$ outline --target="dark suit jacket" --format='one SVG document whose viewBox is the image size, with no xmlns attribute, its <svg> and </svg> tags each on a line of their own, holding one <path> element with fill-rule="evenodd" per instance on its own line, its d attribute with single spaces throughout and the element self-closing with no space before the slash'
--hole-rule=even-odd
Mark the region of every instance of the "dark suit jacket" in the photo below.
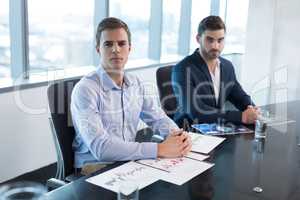
<svg viewBox="0 0 300 200">
<path fill-rule="evenodd" d="M 185 58 L 172 68 L 172 86 L 177 100 L 178 108 L 173 119 L 179 124 L 177 125 L 182 126 L 182 121 L 187 119 L 191 123 L 208 123 L 217 122 L 221 119 L 222 121 L 241 122 L 242 111 L 244 111 L 248 106 L 253 104 L 250 97 L 245 92 L 237 81 L 232 63 L 224 58 L 219 57 L 220 63 L 220 89 L 218 102 L 216 102 L 212 80 L 207 65 L 199 53 L 197 48 L 193 54 Z M 230 102 L 240 111 L 226 111 L 224 105 L 226 101 Z"/>
</svg>

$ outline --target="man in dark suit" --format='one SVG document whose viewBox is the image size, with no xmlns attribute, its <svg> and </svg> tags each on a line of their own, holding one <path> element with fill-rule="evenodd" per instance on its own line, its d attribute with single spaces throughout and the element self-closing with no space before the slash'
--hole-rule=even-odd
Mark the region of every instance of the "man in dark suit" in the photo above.
<svg viewBox="0 0 300 200">
<path fill-rule="evenodd" d="M 175 66 L 172 71 L 172 86 L 177 99 L 178 109 L 175 115 L 174 119 L 181 127 L 184 120 L 188 120 L 189 123 L 208 123 L 217 122 L 221 120 L 239 123 L 252 124 L 256 120 L 259 113 L 258 108 L 254 106 L 249 95 L 243 90 L 236 78 L 233 66 L 231 62 L 221 57 L 220 54 L 224 47 L 224 43 L 226 28 L 224 23 L 220 17 L 216 16 L 208 16 L 201 21 L 198 28 L 198 32 L 196 39 L 200 46 L 194 53 L 186 57 Z M 231 102 L 239 111 L 226 111 L 224 106 L 226 101 Z"/>
</svg>

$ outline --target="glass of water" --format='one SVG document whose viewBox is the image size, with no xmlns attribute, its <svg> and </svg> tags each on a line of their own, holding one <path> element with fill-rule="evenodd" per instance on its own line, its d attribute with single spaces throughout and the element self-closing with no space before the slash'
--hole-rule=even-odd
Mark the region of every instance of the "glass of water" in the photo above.
<svg viewBox="0 0 300 200">
<path fill-rule="evenodd" d="M 42 200 L 44 195 L 47 191 L 46 187 L 41 184 L 33 182 L 23 181 L 25 182 L 17 182 L 13 183 L 5 184 L 0 187 L 0 200 Z"/>
<path fill-rule="evenodd" d="M 269 120 L 271 115 L 269 111 L 269 110 L 264 109 L 260 109 L 260 113 L 259 118 L 265 121 L 268 121 Z"/>
<path fill-rule="evenodd" d="M 139 190 L 138 186 L 135 182 L 131 181 L 123 181 L 120 185 L 118 195 L 118 200 L 138 200 L 139 198 Z"/>
<path fill-rule="evenodd" d="M 266 121 L 262 119 L 259 119 L 255 120 L 255 139 L 259 139 L 264 138 L 266 137 L 266 133 L 267 125 Z"/>
</svg>

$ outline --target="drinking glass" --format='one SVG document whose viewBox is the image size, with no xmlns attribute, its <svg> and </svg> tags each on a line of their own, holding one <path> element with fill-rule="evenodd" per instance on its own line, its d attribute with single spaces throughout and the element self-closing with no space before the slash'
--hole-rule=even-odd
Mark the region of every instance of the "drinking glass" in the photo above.
<svg viewBox="0 0 300 200">
<path fill-rule="evenodd" d="M 43 196 L 47 191 L 46 187 L 41 184 L 33 182 L 23 181 L 25 182 L 18 182 L 5 184 L 0 187 L 0 200 L 40 200 L 44 199 Z"/>
<path fill-rule="evenodd" d="M 118 200 L 138 200 L 139 198 L 139 190 L 138 186 L 135 182 L 131 181 L 123 181 L 120 185 L 118 195 Z"/>
<path fill-rule="evenodd" d="M 265 138 L 266 136 L 267 123 L 270 117 L 270 114 L 268 110 L 262 109 L 260 110 L 260 114 L 257 119 L 256 121 L 255 119 L 255 139 Z"/>
<path fill-rule="evenodd" d="M 266 136 L 267 123 L 262 119 L 259 119 L 255 120 L 255 139 L 259 139 L 267 137 Z"/>
</svg>

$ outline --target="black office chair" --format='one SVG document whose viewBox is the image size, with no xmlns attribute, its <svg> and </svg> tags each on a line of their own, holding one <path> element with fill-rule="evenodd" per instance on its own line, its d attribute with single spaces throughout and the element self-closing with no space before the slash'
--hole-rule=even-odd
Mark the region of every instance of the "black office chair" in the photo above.
<svg viewBox="0 0 300 200">
<path fill-rule="evenodd" d="M 177 111 L 178 106 L 176 97 L 173 90 L 171 77 L 172 73 L 172 69 L 173 67 L 172 65 L 170 66 L 165 66 L 158 68 L 157 73 L 156 71 L 157 86 L 158 88 L 161 105 L 166 114 L 172 119 L 174 120 L 174 116 Z M 189 116 L 182 116 L 180 119 L 176 119 L 176 124 L 181 128 L 182 128 L 187 131 L 192 130 L 191 128 L 191 124 L 193 123 Z"/>
<path fill-rule="evenodd" d="M 156 73 L 156 78 L 159 95 L 161 105 L 166 114 L 172 119 L 174 118 L 174 115 L 177 109 L 177 101 L 173 91 L 171 79 L 171 75 L 173 66 L 172 65 L 170 66 L 165 66 L 158 68 L 158 69 Z"/>
<path fill-rule="evenodd" d="M 53 136 L 57 154 L 57 170 L 56 174 L 55 179 L 48 179 L 47 184 L 48 188 L 53 189 L 72 181 L 82 176 L 79 172 L 79 170 L 74 168 L 74 153 L 72 149 L 72 143 L 74 138 L 75 132 L 72 122 L 71 118 L 70 109 L 70 105 L 71 95 L 74 85 L 81 79 L 74 79 L 72 80 L 65 80 L 54 83 L 49 86 L 47 91 L 49 107 L 50 108 L 51 116 L 49 120 Z"/>
<path fill-rule="evenodd" d="M 48 190 L 52 190 L 75 180 L 82 176 L 79 169 L 74 168 L 74 153 L 72 147 L 72 143 L 74 138 L 75 132 L 71 119 L 70 106 L 71 95 L 74 85 L 81 79 L 75 79 L 71 80 L 66 80 L 54 83 L 49 86 L 47 91 L 49 106 L 51 114 L 49 120 L 53 136 L 57 154 L 57 170 L 55 178 L 52 178 L 47 181 Z M 160 142 L 160 137 L 153 134 L 152 130 L 149 128 L 145 128 L 137 131 L 136 141 L 141 142 L 145 142 L 149 141 Z"/>
</svg>

